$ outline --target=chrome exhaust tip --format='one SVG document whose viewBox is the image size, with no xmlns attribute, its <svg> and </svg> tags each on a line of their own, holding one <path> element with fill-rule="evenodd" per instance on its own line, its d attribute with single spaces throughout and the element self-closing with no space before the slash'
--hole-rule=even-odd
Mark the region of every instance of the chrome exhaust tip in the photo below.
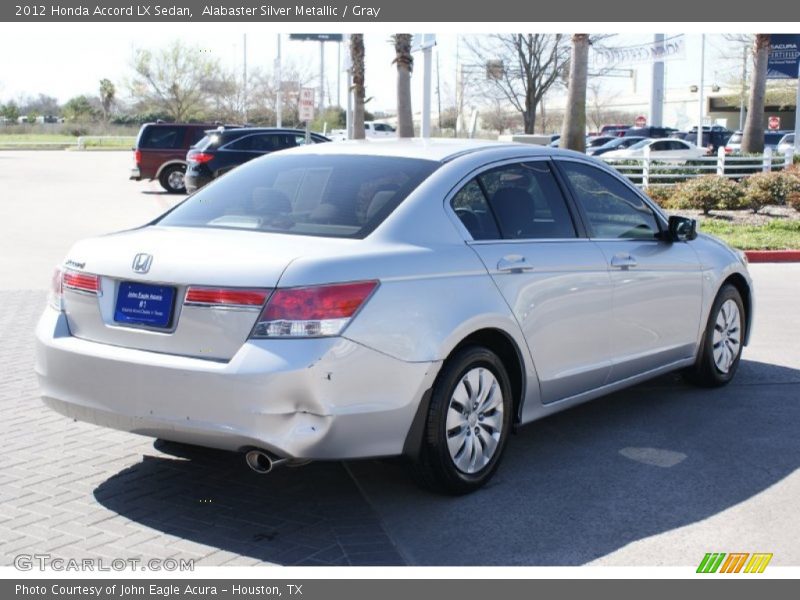
<svg viewBox="0 0 800 600">
<path fill-rule="evenodd" d="M 262 474 L 266 474 L 273 470 L 274 462 L 271 456 L 265 452 L 260 450 L 249 450 L 245 456 L 245 461 L 250 468 L 257 473 Z"/>
<path fill-rule="evenodd" d="M 287 463 L 289 459 L 275 457 L 265 450 L 253 449 L 245 453 L 245 460 L 248 466 L 255 472 L 261 474 L 265 474 L 270 473 L 275 468 Z"/>
</svg>

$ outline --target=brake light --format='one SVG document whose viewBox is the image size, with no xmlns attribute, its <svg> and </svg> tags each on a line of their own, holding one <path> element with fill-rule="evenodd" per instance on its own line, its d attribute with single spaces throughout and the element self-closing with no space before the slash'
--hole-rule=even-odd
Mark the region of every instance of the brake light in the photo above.
<svg viewBox="0 0 800 600">
<path fill-rule="evenodd" d="M 319 337 L 339 335 L 378 286 L 379 281 L 363 281 L 358 282 L 298 288 L 279 289 L 275 291 L 264 308 L 252 333 L 253 338 L 285 337 Z"/>
<path fill-rule="evenodd" d="M 197 152 L 190 152 L 187 157 L 187 160 L 200 164 L 208 162 L 215 156 L 211 153 Z"/>
<path fill-rule="evenodd" d="M 230 306 L 261 307 L 270 293 L 266 290 L 254 289 L 220 288 L 190 287 L 187 291 L 184 302 L 186 304 L 193 305 L 216 306 Z"/>
<path fill-rule="evenodd" d="M 51 278 L 51 285 L 48 297 L 48 302 L 50 306 L 56 310 L 61 311 L 62 309 L 62 297 L 63 293 L 62 278 L 62 270 L 58 267 L 56 267 Z"/>
<path fill-rule="evenodd" d="M 78 272 L 66 269 L 63 273 L 62 282 L 63 288 L 69 289 L 85 293 L 99 295 L 100 289 L 100 278 L 96 275 Z"/>
<path fill-rule="evenodd" d="M 134 149 L 134 154 L 135 164 L 139 165 L 141 162 L 142 155 L 141 150 L 136 149 L 135 151 Z"/>
</svg>

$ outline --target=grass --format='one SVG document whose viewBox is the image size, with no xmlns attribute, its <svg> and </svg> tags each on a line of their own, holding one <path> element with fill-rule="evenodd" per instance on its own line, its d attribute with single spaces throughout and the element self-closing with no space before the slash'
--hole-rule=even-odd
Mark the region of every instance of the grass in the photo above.
<svg viewBox="0 0 800 600">
<path fill-rule="evenodd" d="M 28 149 L 57 149 L 77 146 L 78 137 L 66 134 L 35 133 L 16 134 L 0 134 L 0 148 L 21 150 Z M 122 138 L 100 140 L 96 139 L 86 139 L 85 148 L 120 149 L 130 149 L 135 141 L 135 136 L 126 136 Z"/>
<path fill-rule="evenodd" d="M 699 231 L 719 237 L 731 246 L 743 250 L 761 250 L 800 249 L 800 221 L 774 220 L 762 225 L 733 224 L 719 220 L 706 218 L 702 222 L 699 227 Z"/>
</svg>

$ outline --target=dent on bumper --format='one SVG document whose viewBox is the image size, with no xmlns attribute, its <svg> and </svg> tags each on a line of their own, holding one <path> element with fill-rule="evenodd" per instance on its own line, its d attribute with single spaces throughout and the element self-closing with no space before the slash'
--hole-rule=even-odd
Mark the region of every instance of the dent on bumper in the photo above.
<svg viewBox="0 0 800 600">
<path fill-rule="evenodd" d="M 440 364 L 403 362 L 341 337 L 300 340 L 258 340 L 246 342 L 232 360 L 225 363 L 110 346 L 71 337 L 63 315 L 48 307 L 37 326 L 36 369 L 44 402 L 56 411 L 74 419 L 154 437 L 234 451 L 257 446 L 291 458 L 336 459 L 400 455 L 420 398 L 432 383 Z"/>
</svg>

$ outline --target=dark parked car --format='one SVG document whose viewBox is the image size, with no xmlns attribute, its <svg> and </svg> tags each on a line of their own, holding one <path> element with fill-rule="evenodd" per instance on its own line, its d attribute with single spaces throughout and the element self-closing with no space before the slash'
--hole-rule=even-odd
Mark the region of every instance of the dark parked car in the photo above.
<svg viewBox="0 0 800 600">
<path fill-rule="evenodd" d="M 627 129 L 624 134 L 625 137 L 637 136 L 647 138 L 664 138 L 669 137 L 678 130 L 674 128 L 650 126 L 644 127 L 635 127 Z"/>
<path fill-rule="evenodd" d="M 150 180 L 157 179 L 163 188 L 169 193 L 185 193 L 184 176 L 186 169 L 186 151 L 204 137 L 207 131 L 219 125 L 205 123 L 193 124 L 156 122 L 144 124 L 140 129 L 134 149 L 135 166 L 131 172 L 130 179 L 139 181 L 145 179 Z"/>
<path fill-rule="evenodd" d="M 600 131 L 600 135 L 607 135 L 611 136 L 620 137 L 624 136 L 627 130 L 631 129 L 631 125 L 617 124 L 603 125 Z"/>
<path fill-rule="evenodd" d="M 629 136 L 627 137 L 616 137 L 598 147 L 592 148 L 587 148 L 587 155 L 598 156 L 614 150 L 619 150 L 627 148 L 647 138 L 636 136 Z"/>
<path fill-rule="evenodd" d="M 724 147 L 734 132 L 722 126 L 715 125 L 713 126 L 704 126 L 702 136 L 702 146 L 711 149 L 714 153 L 720 147 Z M 675 132 L 671 137 L 687 141 L 697 145 L 697 125 L 690 130 L 683 132 Z"/>
<path fill-rule="evenodd" d="M 262 155 L 306 144 L 305 131 L 297 129 L 255 128 L 221 128 L 211 131 L 189 150 L 186 156 L 188 164 L 185 181 L 187 191 L 192 192 L 202 187 L 217 177 L 250 160 Z M 310 138 L 312 143 L 329 142 L 328 138 L 312 132 Z"/>
</svg>

